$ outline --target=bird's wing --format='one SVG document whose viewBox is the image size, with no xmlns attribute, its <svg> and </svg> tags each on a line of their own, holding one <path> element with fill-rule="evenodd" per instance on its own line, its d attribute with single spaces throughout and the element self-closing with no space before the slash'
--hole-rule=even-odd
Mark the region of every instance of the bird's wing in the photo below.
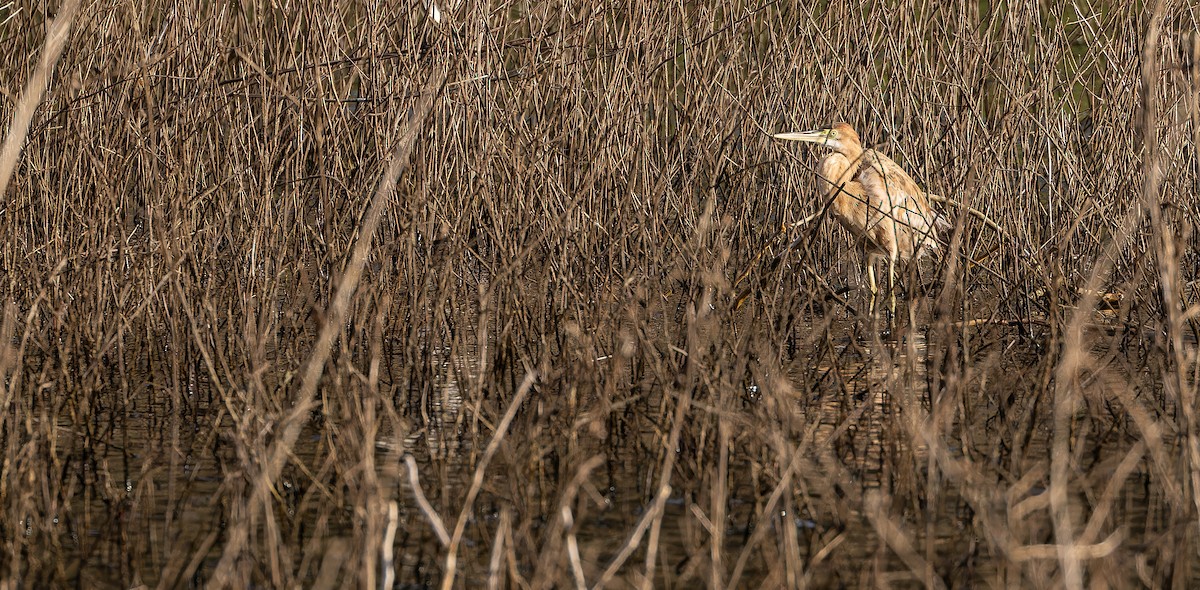
<svg viewBox="0 0 1200 590">
<path fill-rule="evenodd" d="M 918 243 L 927 241 L 932 244 L 932 236 L 948 224 L 932 209 L 919 185 L 897 164 L 888 157 L 873 150 L 867 150 L 863 155 L 863 161 L 858 178 L 872 205 L 871 218 L 877 221 L 889 216 L 899 223 L 898 231 L 911 231 Z"/>
</svg>

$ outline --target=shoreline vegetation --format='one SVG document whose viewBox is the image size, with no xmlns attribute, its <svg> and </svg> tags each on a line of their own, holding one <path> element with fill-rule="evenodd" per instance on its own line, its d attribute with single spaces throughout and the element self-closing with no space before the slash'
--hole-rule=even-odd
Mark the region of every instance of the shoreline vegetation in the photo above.
<svg viewBox="0 0 1200 590">
<path fill-rule="evenodd" d="M 1199 251 L 1200 40 L 1194 10 L 1183 3 L 791 2 L 712 4 L 62 2 L 0 2 L 0 542 L 0 587 L 712 587 L 1190 587 L 1200 582 Z M 941 251 L 900 273 L 895 322 L 869 312 L 862 257 L 828 213 L 812 178 L 818 150 L 772 141 L 771 133 L 820 127 L 850 121 L 867 145 L 896 159 L 926 191 L 955 204 Z"/>
</svg>

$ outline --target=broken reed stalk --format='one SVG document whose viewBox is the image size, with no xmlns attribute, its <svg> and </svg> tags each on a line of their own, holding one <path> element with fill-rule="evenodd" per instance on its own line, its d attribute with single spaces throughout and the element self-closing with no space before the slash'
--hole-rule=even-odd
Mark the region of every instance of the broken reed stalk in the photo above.
<svg viewBox="0 0 1200 590">
<path fill-rule="evenodd" d="M 440 543 L 445 547 L 450 546 L 451 538 L 441 517 L 426 498 L 419 480 L 419 467 L 411 454 L 405 454 L 404 461 L 410 486 L 419 508 L 429 521 Z"/>
<path fill-rule="evenodd" d="M 301 386 L 291 409 L 279 423 L 279 434 L 257 466 L 257 474 L 245 500 L 248 511 L 245 521 L 231 528 L 229 538 L 213 575 L 211 587 L 221 588 L 233 585 L 236 564 L 249 539 L 249 523 L 254 522 L 256 514 L 269 509 L 274 483 L 292 451 L 296 441 L 313 408 L 318 384 L 335 340 L 341 332 L 347 310 L 358 285 L 364 265 L 372 249 L 372 241 L 386 205 L 393 194 L 400 175 L 407 167 L 413 147 L 435 102 L 439 98 L 449 71 L 448 67 L 429 77 L 403 137 L 393 152 L 370 203 L 336 292 L 325 315 L 325 322 L 304 370 Z"/>
</svg>

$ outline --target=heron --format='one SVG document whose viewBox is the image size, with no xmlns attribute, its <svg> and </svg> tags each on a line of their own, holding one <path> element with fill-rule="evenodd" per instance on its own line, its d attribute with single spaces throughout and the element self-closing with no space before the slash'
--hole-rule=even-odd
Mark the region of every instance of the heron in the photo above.
<svg viewBox="0 0 1200 590">
<path fill-rule="evenodd" d="M 938 248 L 937 233 L 949 229 L 952 225 L 931 207 L 927 194 L 899 165 L 885 155 L 873 149 L 864 149 L 857 132 L 847 123 L 839 122 L 826 129 L 774 134 L 775 139 L 806 142 L 825 146 L 833 150 L 821 158 L 817 172 L 817 182 L 820 193 L 828 199 L 829 209 L 835 219 L 851 233 L 865 255 L 873 311 L 878 291 L 874 266 L 877 258 L 887 258 L 888 264 L 891 312 L 895 311 L 895 277 L 897 264 L 915 260 Z"/>
</svg>

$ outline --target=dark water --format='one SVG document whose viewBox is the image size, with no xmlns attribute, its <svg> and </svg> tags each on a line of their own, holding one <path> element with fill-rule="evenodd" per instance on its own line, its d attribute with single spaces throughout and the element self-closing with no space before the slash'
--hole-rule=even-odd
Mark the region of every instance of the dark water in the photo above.
<svg viewBox="0 0 1200 590">
<path fill-rule="evenodd" d="M 894 547 L 881 540 L 879 515 L 866 514 L 874 497 L 894 498 L 882 518 L 895 523 L 944 580 L 961 585 L 1018 583 L 1032 572 L 1053 572 L 1054 559 L 1023 566 L 1001 558 L 979 521 L 980 501 L 1001 502 L 1005 496 L 986 495 L 1001 489 L 1010 496 L 989 518 L 1007 518 L 1020 546 L 1055 542 L 1046 503 L 1049 427 L 1027 397 L 1045 371 L 1043 335 L 994 326 L 964 329 L 993 332 L 970 343 L 981 348 L 972 367 L 982 395 L 958 400 L 931 399 L 930 367 L 944 361 L 946 340 L 930 345 L 927 324 L 902 322 L 894 329 L 863 318 L 833 317 L 798 325 L 799 341 L 821 346 L 797 346 L 786 375 L 762 374 L 741 396 L 739 415 L 732 415 L 724 521 L 712 523 L 712 453 L 693 439 L 675 449 L 675 468 L 657 536 L 656 587 L 699 585 L 717 570 L 725 581 L 746 551 L 739 585 L 779 584 L 779 563 L 788 558 L 800 567 L 789 583 L 811 587 L 856 586 L 868 580 L 905 587 L 921 585 Z M 59 426 L 63 446 L 80 448 L 87 435 L 103 440 L 94 456 L 79 456 L 79 495 L 58 521 L 40 524 L 37 535 L 56 534 L 62 553 L 60 575 L 89 587 L 122 587 L 130 580 L 153 586 L 161 579 L 183 579 L 185 585 L 201 585 L 219 558 L 228 515 L 227 498 L 244 467 L 241 452 L 226 434 L 202 426 L 192 412 L 213 400 L 201 385 L 174 402 L 144 394 L 131 396 L 127 408 L 97 408 L 97 432 L 90 435 L 67 423 Z M 478 358 L 433 350 L 442 378 L 406 433 L 380 430 L 371 444 L 380 495 L 397 503 L 394 576 L 399 587 L 437 587 L 444 564 L 444 550 L 415 500 L 404 458 L 413 456 L 424 492 L 450 529 L 495 424 L 482 424 L 458 378 L 477 374 Z M 516 422 L 486 473 L 459 552 L 458 578 L 468 587 L 487 586 L 497 530 L 507 530 L 516 572 L 536 576 L 536 540 L 553 531 L 564 485 L 576 472 L 525 454 L 538 427 L 554 428 L 557 417 Z M 575 494 L 571 539 L 588 585 L 597 581 L 652 508 L 662 460 L 663 428 L 647 428 L 634 432 L 564 431 L 562 444 L 571 457 L 601 457 Z M 354 508 L 318 512 L 312 505 L 338 496 L 313 491 L 310 474 L 289 466 L 276 491 L 285 517 L 296 518 L 289 532 L 294 567 L 303 566 L 305 552 L 329 556 L 356 530 Z M 1121 485 L 1110 519 L 1130 538 L 1148 537 L 1172 526 L 1161 494 L 1145 471 L 1153 465 L 1144 458 Z M 1080 507 L 1093 506 L 1104 476 L 1131 451 L 1131 436 L 1107 433 L 1092 427 L 1081 461 L 1097 473 L 1071 494 Z M 994 489 L 963 481 L 940 466 L 938 457 L 955 462 L 968 457 L 979 473 L 994 478 Z M 787 435 L 764 447 L 744 432 L 764 416 L 778 416 Z M 611 581 L 610 588 L 637 585 L 648 534 Z M 312 426 L 296 454 L 306 466 L 320 465 L 330 448 Z M 1126 372 L 1112 359 L 1096 378 L 1135 388 L 1144 376 Z M 217 422 L 242 431 L 258 427 L 257 418 L 217 409 Z M 1103 407 L 1085 403 L 1079 421 L 1128 428 L 1104 416 Z M 708 540 L 714 526 L 722 526 L 721 567 L 713 571 Z M 1103 325 L 1098 326 L 1094 355 L 1114 357 Z M 771 504 L 772 489 L 790 463 L 788 492 Z M 311 580 L 320 580 L 328 564 L 306 564 Z M 658 391 L 643 402 L 651 408 L 663 403 Z M 1077 522 L 1087 522 L 1086 512 L 1076 506 Z M 540 412 L 535 398 L 522 411 Z M 996 391 L 1009 391 L 1014 399 L 998 399 Z M 523 468 L 528 481 L 512 481 Z M 1022 461 L 1009 461 L 1018 446 Z M 304 545 L 319 536 L 319 549 Z"/>
</svg>

